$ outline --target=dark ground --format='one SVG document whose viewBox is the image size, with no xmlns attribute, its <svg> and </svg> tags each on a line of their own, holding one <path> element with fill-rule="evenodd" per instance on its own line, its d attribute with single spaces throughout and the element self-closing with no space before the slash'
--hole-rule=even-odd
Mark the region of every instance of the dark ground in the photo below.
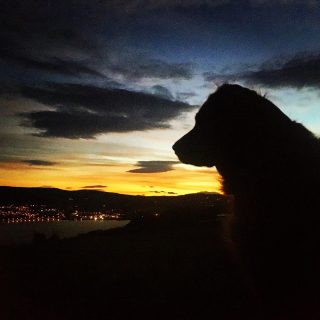
<svg viewBox="0 0 320 320">
<path fill-rule="evenodd" d="M 220 223 L 213 219 L 204 221 L 190 221 L 186 223 L 172 223 L 153 221 L 146 223 L 134 223 L 122 229 L 91 233 L 73 239 L 37 241 L 32 245 L 9 248 L 1 248 L 1 319 L 60 319 L 225 319 L 247 319 L 254 306 L 238 269 L 232 259 L 221 236 Z"/>
</svg>

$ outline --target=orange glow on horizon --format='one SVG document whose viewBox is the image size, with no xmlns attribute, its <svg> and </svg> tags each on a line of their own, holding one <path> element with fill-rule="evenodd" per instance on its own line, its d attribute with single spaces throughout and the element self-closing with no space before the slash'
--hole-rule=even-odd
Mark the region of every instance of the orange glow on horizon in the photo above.
<svg viewBox="0 0 320 320">
<path fill-rule="evenodd" d="M 18 163 L 4 163 L 0 164 L 0 185 L 6 186 L 27 187 L 52 187 L 67 190 L 75 190 L 84 189 L 85 186 L 102 186 L 96 189 L 98 189 L 108 192 L 112 192 L 133 195 L 143 195 L 147 196 L 162 195 L 178 195 L 201 192 L 221 192 L 220 176 L 215 169 L 207 169 L 181 165 L 174 166 L 174 170 L 156 173 L 132 173 L 126 172 L 133 168 L 131 165 L 123 164 L 108 166 L 83 165 L 79 164 L 77 165 L 33 166 L 16 162 Z"/>
</svg>

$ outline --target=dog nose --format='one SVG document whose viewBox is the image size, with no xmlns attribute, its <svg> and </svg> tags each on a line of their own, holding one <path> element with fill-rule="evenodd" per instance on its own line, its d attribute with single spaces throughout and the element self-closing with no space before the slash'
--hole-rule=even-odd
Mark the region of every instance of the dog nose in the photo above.
<svg viewBox="0 0 320 320">
<path fill-rule="evenodd" d="M 172 148 L 175 152 L 176 154 L 179 150 L 179 147 L 181 150 L 180 143 L 181 145 L 180 141 L 181 139 L 177 141 L 176 141 L 172 147 Z"/>
<path fill-rule="evenodd" d="M 174 145 L 172 147 L 173 150 L 176 151 L 176 144 L 178 143 L 174 143 Z"/>
</svg>

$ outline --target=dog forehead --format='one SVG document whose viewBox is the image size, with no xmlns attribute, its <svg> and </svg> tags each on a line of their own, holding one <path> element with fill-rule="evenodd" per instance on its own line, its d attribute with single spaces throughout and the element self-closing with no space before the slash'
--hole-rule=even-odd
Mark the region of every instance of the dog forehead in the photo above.
<svg viewBox="0 0 320 320">
<path fill-rule="evenodd" d="M 234 100 L 232 96 L 228 94 L 221 94 L 220 92 L 216 92 L 212 94 L 211 94 L 201 107 L 196 116 L 201 118 L 204 117 L 211 116 L 211 117 L 226 113 L 227 112 L 232 112 L 232 109 L 236 107 L 234 103 Z"/>
<path fill-rule="evenodd" d="M 247 88 L 234 84 L 224 84 L 218 88 L 215 92 L 211 94 L 205 102 L 200 109 L 198 113 L 198 118 L 208 117 L 227 116 L 243 116 L 248 113 L 252 112 L 253 107 L 257 113 L 258 106 L 257 108 L 258 100 L 262 99 L 256 92 Z"/>
</svg>

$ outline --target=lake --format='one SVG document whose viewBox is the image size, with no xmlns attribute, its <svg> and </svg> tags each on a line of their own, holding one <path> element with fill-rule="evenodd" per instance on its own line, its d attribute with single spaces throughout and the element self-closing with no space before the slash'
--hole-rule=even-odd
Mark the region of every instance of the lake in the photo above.
<svg viewBox="0 0 320 320">
<path fill-rule="evenodd" d="M 0 224 L 0 245 L 10 245 L 31 243 L 35 232 L 44 234 L 47 238 L 56 235 L 60 238 L 67 238 L 98 230 L 105 230 L 115 228 L 122 227 L 128 224 L 129 220 L 99 220 L 95 221 L 91 220 L 79 221 L 74 221 L 65 220 L 61 221 L 41 222 L 12 223 Z"/>
</svg>

